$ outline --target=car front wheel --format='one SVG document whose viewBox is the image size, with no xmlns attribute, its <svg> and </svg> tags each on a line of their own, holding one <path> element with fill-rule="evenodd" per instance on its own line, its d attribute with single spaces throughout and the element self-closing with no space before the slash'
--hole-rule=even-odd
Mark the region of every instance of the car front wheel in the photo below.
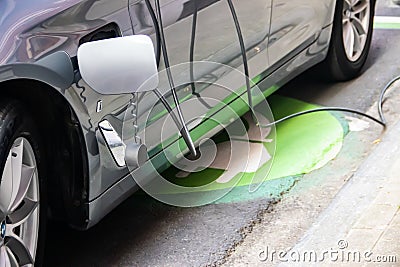
<svg viewBox="0 0 400 267">
<path fill-rule="evenodd" d="M 375 7 L 375 0 L 341 0 L 337 1 L 331 42 L 327 58 L 323 64 L 325 74 L 330 80 L 341 81 L 349 80 L 358 76 L 362 69 L 366 61 L 369 51 L 371 43 L 373 30 L 373 22 Z"/>
<path fill-rule="evenodd" d="M 44 205 L 45 201 L 44 192 L 42 166 L 42 154 L 40 149 L 38 136 L 33 121 L 22 107 L 20 103 L 16 101 L 6 101 L 2 100 L 0 104 L 0 184 L 0 267 L 25 266 L 40 265 L 39 260 L 41 258 L 45 221 L 45 214 Z"/>
</svg>

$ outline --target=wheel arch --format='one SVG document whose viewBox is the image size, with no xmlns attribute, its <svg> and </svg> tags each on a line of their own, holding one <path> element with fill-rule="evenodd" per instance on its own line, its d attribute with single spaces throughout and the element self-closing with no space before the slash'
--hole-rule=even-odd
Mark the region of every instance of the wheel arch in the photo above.
<svg viewBox="0 0 400 267">
<path fill-rule="evenodd" d="M 45 145 L 46 163 L 48 172 L 47 177 L 49 208 L 49 214 L 52 218 L 64 220 L 72 226 L 78 228 L 84 228 L 87 222 L 88 214 L 87 206 L 89 189 L 88 164 L 85 140 L 77 117 L 72 107 L 60 92 L 54 87 L 49 84 L 39 80 L 28 78 L 15 78 L 0 82 L 0 97 L 5 97 L 17 100 L 21 102 L 32 116 L 35 123 L 38 127 L 42 140 Z"/>
<path fill-rule="evenodd" d="M 0 66 L 0 82 L 12 80 L 25 79 L 40 81 L 60 90 L 65 90 L 70 87 L 74 80 L 74 68 L 77 68 L 77 63 L 74 63 L 75 60 L 71 60 L 70 56 L 65 51 L 58 51 L 42 58 L 33 63 L 13 63 Z"/>
</svg>

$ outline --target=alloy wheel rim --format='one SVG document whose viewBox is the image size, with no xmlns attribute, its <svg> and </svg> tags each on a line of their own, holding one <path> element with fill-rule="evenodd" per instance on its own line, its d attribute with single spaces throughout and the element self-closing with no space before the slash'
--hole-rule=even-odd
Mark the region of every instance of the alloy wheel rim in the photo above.
<svg viewBox="0 0 400 267">
<path fill-rule="evenodd" d="M 24 265 L 33 266 L 36 254 L 39 231 L 39 182 L 36 158 L 32 147 L 26 138 L 20 137 L 13 144 L 6 161 L 1 179 L 0 190 L 0 267 L 7 267 L 20 266 Z"/>
<path fill-rule="evenodd" d="M 365 48 L 369 31 L 370 17 L 371 8 L 370 4 L 370 0 L 345 0 L 343 7 L 343 19 L 342 23 L 343 27 L 343 39 L 346 55 L 349 60 L 353 62 L 357 61 L 361 56 Z"/>
</svg>

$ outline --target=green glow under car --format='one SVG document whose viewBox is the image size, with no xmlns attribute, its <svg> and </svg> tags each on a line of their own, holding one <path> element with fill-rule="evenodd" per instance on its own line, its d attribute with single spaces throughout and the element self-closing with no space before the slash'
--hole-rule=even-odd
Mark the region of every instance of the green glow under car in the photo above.
<svg viewBox="0 0 400 267">
<path fill-rule="evenodd" d="M 290 120 L 278 125 L 276 129 L 276 148 L 272 165 L 268 162 L 260 167 L 256 172 L 248 173 L 237 173 L 240 179 L 238 184 L 235 178 L 226 183 L 216 183 L 211 187 L 206 190 L 219 190 L 231 187 L 236 187 L 233 191 L 220 201 L 238 201 L 271 195 L 275 192 L 281 192 L 285 187 L 289 186 L 300 176 L 322 167 L 336 156 L 339 152 L 342 146 L 343 139 L 348 130 L 347 123 L 340 117 L 328 112 L 321 112 L 307 115 Z M 212 168 L 208 168 L 200 172 L 191 173 L 187 177 L 181 178 L 176 177 L 180 170 L 172 167 L 163 173 L 164 177 L 175 184 L 187 187 L 194 187 L 194 192 L 199 192 L 196 187 L 213 182 L 219 178 L 226 170 Z M 293 113 L 310 109 L 318 107 L 317 106 L 293 99 L 274 95 L 268 99 L 275 118 L 278 119 Z M 264 181 L 259 190 L 253 193 L 249 193 L 249 186 L 252 182 L 254 176 L 258 176 L 257 181 Z M 270 143 L 262 143 L 268 151 L 274 151 Z"/>
</svg>

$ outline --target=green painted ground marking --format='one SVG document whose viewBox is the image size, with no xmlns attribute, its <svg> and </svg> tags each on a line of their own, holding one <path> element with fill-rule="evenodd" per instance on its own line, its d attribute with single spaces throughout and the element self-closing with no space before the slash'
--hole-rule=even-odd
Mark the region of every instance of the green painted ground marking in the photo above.
<svg viewBox="0 0 400 267">
<path fill-rule="evenodd" d="M 329 112 L 321 112 L 299 117 L 285 122 L 277 126 L 277 149 L 273 166 L 270 174 L 267 178 L 272 179 L 288 176 L 308 173 L 324 165 L 336 156 L 341 147 L 345 132 L 340 121 Z M 294 113 L 310 109 L 316 108 L 317 106 L 293 99 L 276 96 L 270 98 L 270 105 L 276 119 L 278 119 Z"/>
<path fill-rule="evenodd" d="M 400 29 L 400 17 L 381 16 L 375 16 L 374 23 L 374 28 L 377 29 Z"/>
<path fill-rule="evenodd" d="M 243 177 L 233 190 L 225 197 L 217 203 L 242 201 L 264 197 L 278 196 L 282 192 L 288 190 L 301 175 L 308 173 L 323 166 L 335 157 L 339 152 L 341 148 L 343 139 L 348 130 L 346 122 L 340 116 L 334 115 L 328 112 L 321 112 L 307 115 L 290 120 L 277 126 L 277 144 L 275 156 L 273 164 L 268 176 L 265 176 L 270 168 L 270 162 L 265 163 L 254 173 L 237 173 L 235 177 L 230 181 L 225 183 L 216 183 L 211 187 L 206 190 L 220 190 L 231 187 L 235 184 L 235 180 L 241 176 Z M 221 177 L 225 171 L 220 169 L 213 168 L 209 168 L 197 173 L 188 174 L 185 178 L 176 178 L 180 171 L 174 168 L 171 168 L 162 174 L 167 179 L 176 184 L 188 187 L 196 187 L 210 183 Z M 293 99 L 279 96 L 273 96 L 268 99 L 276 120 L 293 113 L 310 109 L 318 107 L 317 106 Z M 250 194 L 248 190 L 254 175 L 258 176 L 258 181 L 262 180 L 266 181 L 258 191 Z M 268 151 L 272 151 L 270 143 L 262 143 Z M 226 139 L 222 136 L 217 136 L 218 142 L 222 142 Z M 194 188 L 194 191 L 199 191 Z"/>
</svg>

